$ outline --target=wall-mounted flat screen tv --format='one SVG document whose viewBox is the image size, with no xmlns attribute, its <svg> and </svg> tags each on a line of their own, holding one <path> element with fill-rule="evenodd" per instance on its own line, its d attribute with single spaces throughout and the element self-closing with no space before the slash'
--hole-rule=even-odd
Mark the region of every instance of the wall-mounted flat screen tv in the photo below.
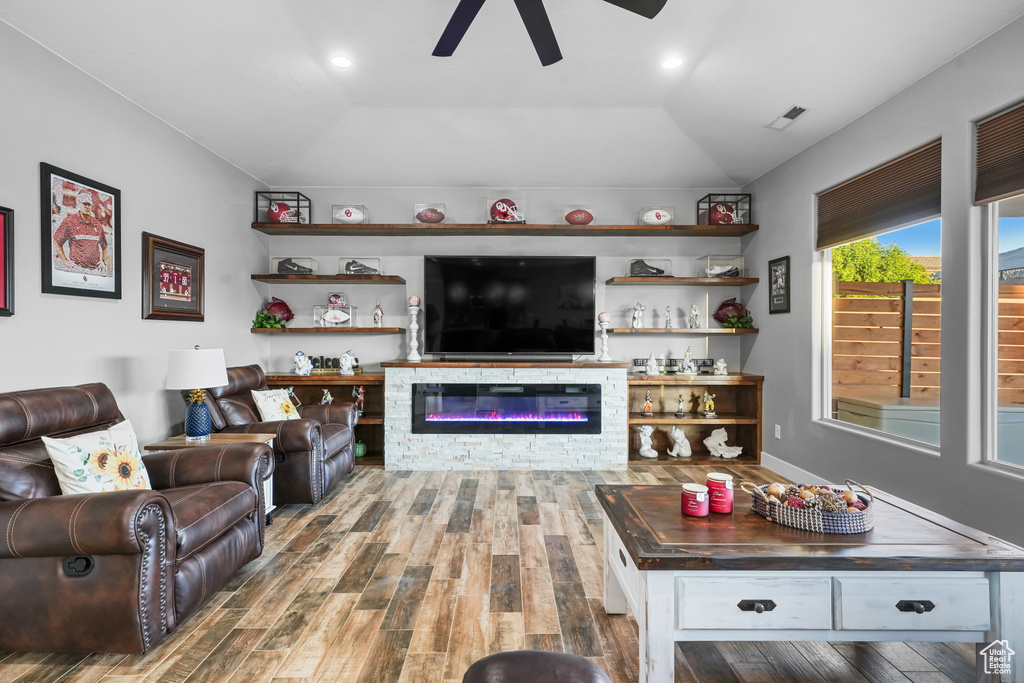
<svg viewBox="0 0 1024 683">
<path fill-rule="evenodd" d="M 424 267 L 424 351 L 448 356 L 469 355 L 546 355 L 559 356 L 595 353 L 595 257 L 499 256 L 426 256 Z"/>
</svg>

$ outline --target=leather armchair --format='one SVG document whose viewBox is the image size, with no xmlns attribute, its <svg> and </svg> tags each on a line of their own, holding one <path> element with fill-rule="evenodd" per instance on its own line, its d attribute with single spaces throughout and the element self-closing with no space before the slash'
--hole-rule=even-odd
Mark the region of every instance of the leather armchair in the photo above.
<svg viewBox="0 0 1024 683">
<path fill-rule="evenodd" d="M 103 384 L 84 385 L 0 394 L 0 530 L 0 649 L 27 651 L 144 653 L 157 644 L 217 591 L 242 566 L 260 555 L 264 546 L 262 481 L 273 470 L 271 448 L 257 443 L 200 447 L 143 456 L 154 489 L 62 495 L 41 436 L 64 437 L 108 428 L 124 419 L 109 389 Z"/>
<path fill-rule="evenodd" d="M 352 471 L 354 464 L 354 431 L 358 416 L 353 403 L 338 402 L 326 405 L 299 405 L 300 419 L 265 422 L 261 419 L 251 392 L 267 390 L 266 376 L 258 364 L 227 369 L 229 385 L 206 389 L 206 402 L 210 410 L 212 427 L 216 432 L 235 433 L 275 433 L 274 452 L 277 459 L 274 476 L 274 503 L 317 503 Z"/>
</svg>

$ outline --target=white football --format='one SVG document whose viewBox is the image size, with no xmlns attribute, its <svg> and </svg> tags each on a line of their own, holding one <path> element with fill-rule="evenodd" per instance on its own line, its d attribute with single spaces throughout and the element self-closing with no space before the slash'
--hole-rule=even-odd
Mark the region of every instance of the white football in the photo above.
<svg viewBox="0 0 1024 683">
<path fill-rule="evenodd" d="M 322 322 L 326 325 L 339 325 L 349 320 L 352 317 L 347 313 L 335 309 L 331 309 L 324 313 L 321 317 Z"/>
<path fill-rule="evenodd" d="M 663 225 L 671 223 L 672 219 L 672 215 L 668 211 L 661 209 L 652 209 L 643 214 L 643 220 L 644 224 L 651 225 Z"/>
<path fill-rule="evenodd" d="M 364 215 L 362 211 L 353 207 L 345 207 L 334 210 L 334 219 L 340 223 L 359 223 L 363 221 Z"/>
</svg>

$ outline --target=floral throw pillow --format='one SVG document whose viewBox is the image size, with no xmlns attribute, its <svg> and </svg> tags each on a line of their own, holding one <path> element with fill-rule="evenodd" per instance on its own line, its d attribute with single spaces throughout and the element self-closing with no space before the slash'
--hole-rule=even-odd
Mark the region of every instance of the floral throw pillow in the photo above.
<svg viewBox="0 0 1024 683">
<path fill-rule="evenodd" d="M 66 438 L 41 437 L 54 466 L 56 475 L 63 494 L 89 493 L 135 489 L 152 489 L 150 479 L 141 458 L 136 436 L 130 422 L 126 420 L 108 429 Z"/>
<path fill-rule="evenodd" d="M 261 417 L 262 421 L 274 421 L 299 419 L 300 415 L 290 400 L 287 391 L 283 389 L 275 389 L 277 390 L 255 391 L 251 392 Z"/>
</svg>

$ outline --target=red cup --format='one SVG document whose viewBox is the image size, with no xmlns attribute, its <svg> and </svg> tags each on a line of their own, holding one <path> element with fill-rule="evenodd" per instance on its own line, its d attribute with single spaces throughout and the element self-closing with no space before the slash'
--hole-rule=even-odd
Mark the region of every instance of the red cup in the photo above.
<svg viewBox="0 0 1024 683">
<path fill-rule="evenodd" d="M 710 503 L 710 511 L 718 513 L 731 513 L 733 509 L 734 498 L 733 481 L 732 475 L 723 473 L 709 473 L 707 476 L 707 487 L 709 491 Z"/>
<path fill-rule="evenodd" d="M 682 485 L 681 510 L 684 515 L 699 517 L 704 517 L 709 515 L 709 504 L 708 487 L 703 485 L 690 483 Z"/>
</svg>

